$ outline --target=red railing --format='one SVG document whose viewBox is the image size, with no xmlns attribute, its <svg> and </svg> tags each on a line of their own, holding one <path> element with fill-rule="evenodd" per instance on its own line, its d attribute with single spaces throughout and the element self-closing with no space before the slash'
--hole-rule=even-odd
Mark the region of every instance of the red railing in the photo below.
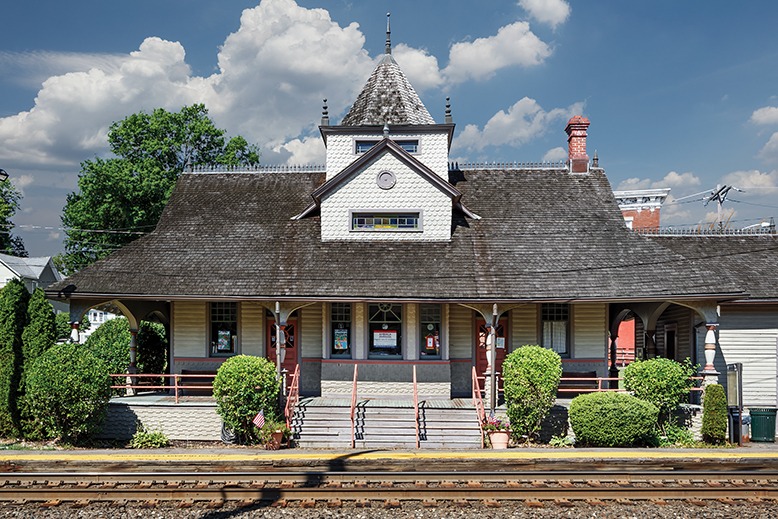
<svg viewBox="0 0 778 519">
<path fill-rule="evenodd" d="M 352 386 L 352 392 L 350 413 L 351 425 L 351 448 L 355 448 L 355 415 L 357 395 L 357 384 L 358 368 L 358 364 L 354 364 L 354 372 Z"/>
<path fill-rule="evenodd" d="M 420 444 L 419 405 L 418 387 L 417 382 L 416 365 L 413 365 L 413 393 L 415 416 L 415 422 L 416 444 L 416 449 L 420 448 Z"/>
<path fill-rule="evenodd" d="M 472 369 L 472 394 L 473 404 L 476 410 L 482 442 L 482 448 L 486 447 L 485 446 L 483 425 L 485 420 L 485 410 L 481 393 L 481 390 L 475 366 Z"/>
<path fill-rule="evenodd" d="M 129 383 L 112 385 L 111 389 L 132 389 L 155 390 L 173 390 L 176 405 L 179 403 L 179 395 L 181 390 L 213 390 L 213 384 L 182 384 L 182 380 L 193 379 L 209 379 L 212 381 L 216 375 L 212 373 L 198 373 L 196 374 L 111 374 L 111 378 L 118 378 L 134 380 L 147 379 L 172 379 L 172 383 L 164 385 L 154 384 Z"/>
<path fill-rule="evenodd" d="M 299 390 L 300 368 L 299 364 L 297 364 L 293 373 L 291 382 L 287 394 L 284 413 L 287 427 L 291 429 L 291 424 L 296 405 L 299 400 Z"/>
</svg>

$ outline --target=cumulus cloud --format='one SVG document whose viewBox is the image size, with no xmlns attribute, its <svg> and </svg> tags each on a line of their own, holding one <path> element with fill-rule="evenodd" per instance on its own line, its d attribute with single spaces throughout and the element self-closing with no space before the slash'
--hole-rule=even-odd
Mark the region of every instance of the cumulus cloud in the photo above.
<svg viewBox="0 0 778 519">
<path fill-rule="evenodd" d="M 455 83 L 471 79 L 482 80 L 491 78 L 497 70 L 512 66 L 531 66 L 541 64 L 551 53 L 551 48 L 531 31 L 528 22 L 518 21 L 500 28 L 496 35 L 477 39 L 471 42 L 461 42 L 453 44 L 450 50 L 450 58 L 448 66 L 442 72 L 448 81 Z"/>
<path fill-rule="evenodd" d="M 524 97 L 511 106 L 507 111 L 499 111 L 480 129 L 474 124 L 467 125 L 455 140 L 455 146 L 470 150 L 481 150 L 488 146 L 511 145 L 515 146 L 523 144 L 543 134 L 554 124 L 558 121 L 568 119 L 571 115 L 583 113 L 583 103 L 576 103 L 566 108 L 556 108 L 546 112 L 534 99 Z"/>
<path fill-rule="evenodd" d="M 755 110 L 752 114 L 750 120 L 752 123 L 764 125 L 771 124 L 778 124 L 778 107 L 774 107 L 768 106 Z"/>
<path fill-rule="evenodd" d="M 732 185 L 745 190 L 778 187 L 778 171 L 764 172 L 757 170 L 747 170 L 743 171 L 737 171 L 727 174 L 723 179 L 724 184 L 728 185 Z"/>
<path fill-rule="evenodd" d="M 561 147 L 556 147 L 547 151 L 544 155 L 542 159 L 543 161 L 552 162 L 562 161 L 568 158 L 568 152 L 565 148 Z"/>
<path fill-rule="evenodd" d="M 570 14 L 571 9 L 568 3 L 564 0 L 519 0 L 519 5 L 533 18 L 539 22 L 547 24 L 554 28 L 566 21 Z"/>
<path fill-rule="evenodd" d="M 403 44 L 397 44 L 392 51 L 393 55 L 415 90 L 419 92 L 433 88 L 440 87 L 444 81 L 439 67 L 437 58 L 431 55 L 425 49 L 416 49 Z"/>
<path fill-rule="evenodd" d="M 766 162 L 771 163 L 778 163 L 778 132 L 774 132 L 766 144 L 762 148 L 759 153 L 759 157 Z"/>
<path fill-rule="evenodd" d="M 679 173 L 675 171 L 670 171 L 662 178 L 658 180 L 646 179 L 642 179 L 635 177 L 627 179 L 619 183 L 616 190 L 656 189 L 661 188 L 684 188 L 693 186 L 697 186 L 701 184 L 700 178 L 690 172 Z"/>
</svg>

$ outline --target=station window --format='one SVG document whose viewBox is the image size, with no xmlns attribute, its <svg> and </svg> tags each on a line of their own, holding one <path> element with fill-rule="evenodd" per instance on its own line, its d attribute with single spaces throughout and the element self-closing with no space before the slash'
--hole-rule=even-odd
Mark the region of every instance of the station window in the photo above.
<svg viewBox="0 0 778 519">
<path fill-rule="evenodd" d="M 554 351 L 563 356 L 569 355 L 569 304 L 548 303 L 542 305 L 541 310 L 542 334 L 542 345 Z"/>
<path fill-rule="evenodd" d="M 351 358 L 352 322 L 352 305 L 349 303 L 332 303 L 330 315 L 331 327 L 331 349 L 330 356 L 333 358 Z"/>
<path fill-rule="evenodd" d="M 416 231 L 421 230 L 420 213 L 416 212 L 400 213 L 355 212 L 351 214 L 351 231 Z"/>
<path fill-rule="evenodd" d="M 406 139 L 393 141 L 405 151 L 412 154 L 415 154 L 419 152 L 419 139 Z M 354 144 L 354 150 L 355 154 L 364 154 L 380 141 L 374 140 L 356 140 Z"/>
<path fill-rule="evenodd" d="M 237 353 L 238 345 L 238 305 L 234 302 L 212 302 L 210 305 L 210 352 L 212 356 L 231 355 Z"/>
<path fill-rule="evenodd" d="M 441 306 L 437 304 L 420 304 L 420 322 L 421 326 L 420 339 L 420 359 L 441 359 L 440 343 L 441 323 L 441 314 L 442 316 Z"/>
<path fill-rule="evenodd" d="M 381 303 L 368 305 L 369 327 L 369 358 L 402 358 L 402 304 Z"/>
</svg>

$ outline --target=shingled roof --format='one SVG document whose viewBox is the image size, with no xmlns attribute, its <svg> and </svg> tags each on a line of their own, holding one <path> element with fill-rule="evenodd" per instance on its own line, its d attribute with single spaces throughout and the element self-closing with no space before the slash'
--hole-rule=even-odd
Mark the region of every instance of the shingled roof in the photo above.
<svg viewBox="0 0 778 519">
<path fill-rule="evenodd" d="M 483 219 L 470 221 L 460 213 L 454 216 L 452 239 L 448 242 L 409 242 L 321 241 L 319 217 L 290 220 L 310 203 L 310 193 L 323 184 L 325 173 L 266 173 L 182 174 L 156 230 L 49 289 L 51 295 L 63 290 L 74 297 L 203 298 L 241 298 L 315 300 L 417 300 L 500 301 L 644 300 L 684 297 L 740 296 L 743 291 L 726 279 L 711 283 L 714 273 L 703 263 L 692 261 L 626 229 L 604 173 L 597 169 L 586 175 L 572 175 L 564 170 L 474 170 L 452 172 L 451 181 L 462 194 L 462 201 Z"/>
</svg>

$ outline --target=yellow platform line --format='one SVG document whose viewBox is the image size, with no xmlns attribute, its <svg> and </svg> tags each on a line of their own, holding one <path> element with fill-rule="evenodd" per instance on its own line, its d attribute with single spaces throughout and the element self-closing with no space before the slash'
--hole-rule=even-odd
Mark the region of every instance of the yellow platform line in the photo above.
<svg viewBox="0 0 778 519">
<path fill-rule="evenodd" d="M 488 450 L 468 452 L 438 451 L 368 451 L 296 452 L 291 450 L 231 453 L 223 451 L 201 452 L 115 451 L 96 452 L 38 451 L 14 451 L 0 454 L 0 461 L 10 462 L 17 461 L 175 461 L 181 462 L 210 460 L 221 462 L 262 461 L 283 460 L 287 461 L 308 460 L 321 462 L 334 461 L 355 461 L 388 460 L 407 461 L 420 460 L 556 460 L 605 459 L 714 459 L 727 460 L 750 459 L 778 459 L 778 451 L 768 451 L 748 452 L 721 450 L 697 451 L 586 451 L 570 450 L 538 452 L 521 449 L 512 449 L 505 451 Z"/>
</svg>

